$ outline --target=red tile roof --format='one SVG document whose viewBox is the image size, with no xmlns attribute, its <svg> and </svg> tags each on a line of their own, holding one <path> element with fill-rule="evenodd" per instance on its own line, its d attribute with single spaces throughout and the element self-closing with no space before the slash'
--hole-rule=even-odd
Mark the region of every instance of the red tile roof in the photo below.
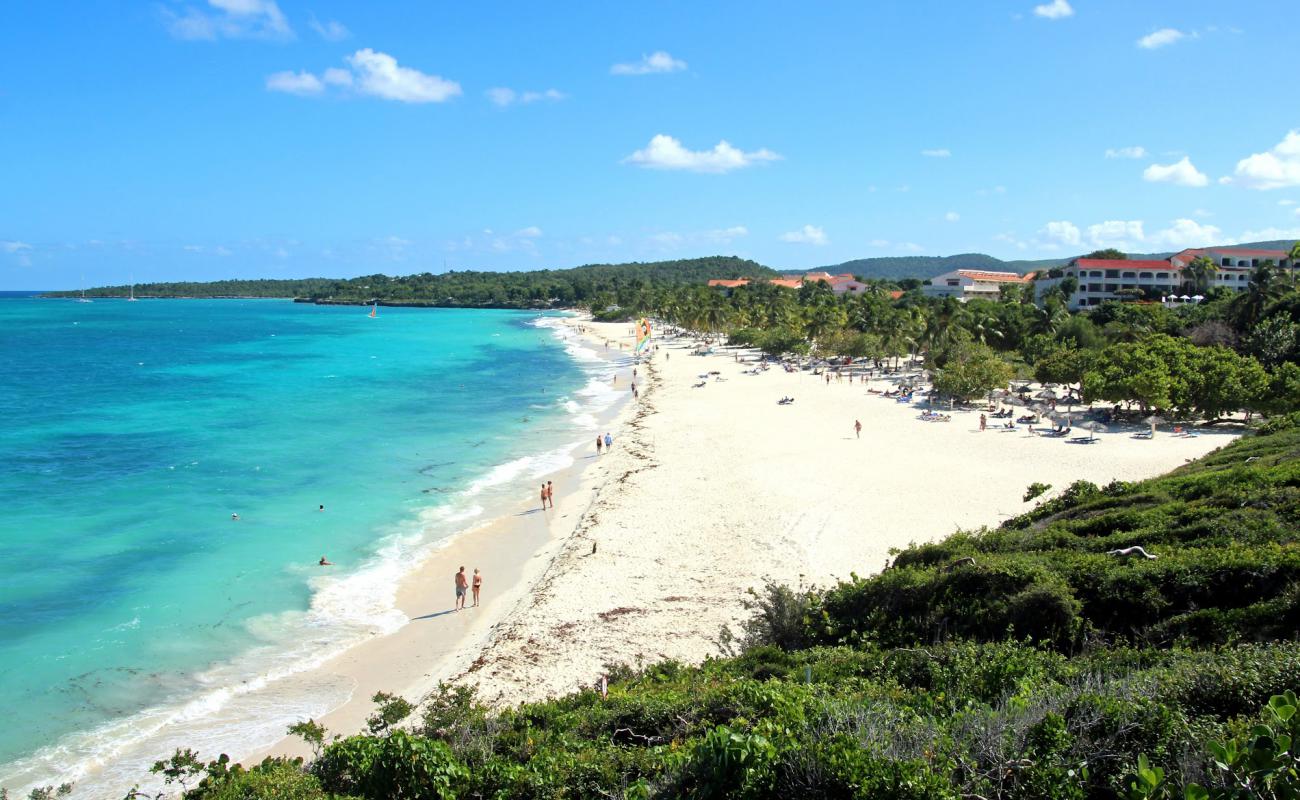
<svg viewBox="0 0 1300 800">
<path fill-rule="evenodd" d="M 774 285 L 797 289 L 802 285 L 802 279 L 783 279 L 772 279 L 768 282 Z"/>
<path fill-rule="evenodd" d="M 716 287 L 733 288 L 747 285 L 750 281 L 746 279 L 737 279 L 733 280 L 727 279 L 712 279 L 707 282 L 710 287 Z"/>
</svg>

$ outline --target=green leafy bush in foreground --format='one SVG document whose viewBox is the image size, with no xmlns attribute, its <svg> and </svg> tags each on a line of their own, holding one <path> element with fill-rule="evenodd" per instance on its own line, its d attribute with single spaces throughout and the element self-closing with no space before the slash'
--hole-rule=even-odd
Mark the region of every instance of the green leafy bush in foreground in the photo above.
<svg viewBox="0 0 1300 800">
<path fill-rule="evenodd" d="M 1300 685 L 1300 428 L 1279 425 L 1157 479 L 1099 487 L 1081 482 L 997 529 L 963 534 L 898 553 L 890 570 L 823 590 L 770 586 L 751 595 L 752 620 L 728 640 L 737 653 L 690 668 L 669 661 L 640 670 L 618 669 L 607 698 L 591 691 L 499 711 L 482 706 L 466 688 L 442 686 L 411 717 L 401 699 L 380 694 L 370 733 L 331 741 L 313 722 L 294 726 L 320 750 L 311 764 L 273 759 L 248 769 L 179 754 L 156 769 L 183 786 L 186 800 L 392 798 L 1133 798 L 1144 800 L 1300 797 L 1295 689 Z M 1154 558 L 1108 554 L 1137 545 Z"/>
</svg>

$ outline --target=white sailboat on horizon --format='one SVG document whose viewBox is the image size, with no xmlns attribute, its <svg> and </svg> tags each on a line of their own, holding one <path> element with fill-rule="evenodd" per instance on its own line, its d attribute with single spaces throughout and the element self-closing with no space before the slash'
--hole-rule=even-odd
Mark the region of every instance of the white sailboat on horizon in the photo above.
<svg viewBox="0 0 1300 800">
<path fill-rule="evenodd" d="M 130 291 L 129 297 L 127 299 L 128 302 L 136 302 L 137 298 L 134 297 L 134 280 L 132 274 L 131 278 Z"/>
<path fill-rule="evenodd" d="M 75 302 L 82 303 L 92 303 L 93 301 L 89 299 L 85 296 L 84 281 L 84 276 L 82 276 L 81 283 L 81 296 Z"/>
</svg>

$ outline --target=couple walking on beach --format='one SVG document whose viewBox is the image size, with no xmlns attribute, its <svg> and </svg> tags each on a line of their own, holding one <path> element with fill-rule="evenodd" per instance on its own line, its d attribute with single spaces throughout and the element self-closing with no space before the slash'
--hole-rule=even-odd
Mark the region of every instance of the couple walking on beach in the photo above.
<svg viewBox="0 0 1300 800">
<path fill-rule="evenodd" d="M 598 455 L 602 453 L 602 446 L 607 451 L 612 449 L 613 438 L 610 433 L 606 432 L 603 437 L 598 434 L 596 438 L 596 447 Z"/>
<path fill-rule="evenodd" d="M 542 506 L 542 510 L 546 510 L 549 502 L 549 508 L 554 508 L 553 497 L 553 483 L 549 481 L 541 485 L 540 496 Z"/>
<path fill-rule="evenodd" d="M 465 567 L 461 566 L 455 576 L 455 593 L 456 599 L 455 610 L 459 611 L 465 608 L 465 601 L 467 589 L 472 589 L 474 608 L 479 605 L 482 577 L 478 568 L 474 570 L 471 584 L 465 573 Z"/>
</svg>

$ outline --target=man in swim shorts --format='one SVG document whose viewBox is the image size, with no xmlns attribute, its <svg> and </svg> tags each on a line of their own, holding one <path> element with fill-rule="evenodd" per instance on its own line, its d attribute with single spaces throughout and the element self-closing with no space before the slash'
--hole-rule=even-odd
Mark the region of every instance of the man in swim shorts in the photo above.
<svg viewBox="0 0 1300 800">
<path fill-rule="evenodd" d="M 457 611 L 463 609 L 465 605 L 466 593 L 468 586 L 468 582 L 465 573 L 465 567 L 461 566 L 455 576 L 455 594 L 456 598 L 455 607 Z"/>
</svg>

